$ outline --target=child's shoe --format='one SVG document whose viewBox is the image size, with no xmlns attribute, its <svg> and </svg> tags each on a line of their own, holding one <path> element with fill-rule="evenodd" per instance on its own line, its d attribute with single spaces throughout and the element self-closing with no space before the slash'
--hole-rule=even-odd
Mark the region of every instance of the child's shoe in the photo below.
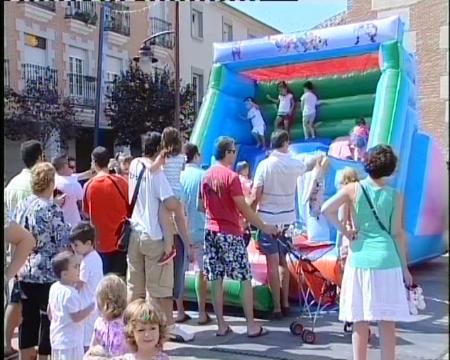
<svg viewBox="0 0 450 360">
<path fill-rule="evenodd" d="M 164 254 L 160 259 L 158 262 L 158 265 L 164 265 L 171 261 L 176 255 L 176 249 L 173 247 L 169 253 L 164 253 Z"/>
</svg>

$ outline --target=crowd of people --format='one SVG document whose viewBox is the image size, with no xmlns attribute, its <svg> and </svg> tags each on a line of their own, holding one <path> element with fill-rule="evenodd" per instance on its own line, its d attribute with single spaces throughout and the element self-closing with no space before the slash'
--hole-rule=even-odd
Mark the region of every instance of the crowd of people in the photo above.
<svg viewBox="0 0 450 360">
<path fill-rule="evenodd" d="M 207 282 L 211 283 L 211 292 L 217 324 L 216 336 L 226 336 L 233 332 L 223 315 L 223 281 L 225 277 L 241 282 L 243 308 L 247 322 L 247 337 L 252 338 L 268 335 L 268 330 L 255 321 L 253 311 L 252 275 L 246 247 L 251 227 L 259 229 L 258 248 L 267 258 L 267 276 L 274 303 L 273 320 L 289 316 L 289 273 L 286 261 L 286 252 L 276 237 L 292 243 L 285 230 L 296 220 L 295 197 L 298 177 L 326 163 L 322 154 L 301 161 L 289 152 L 289 131 L 279 129 L 271 135 L 271 154 L 257 166 L 252 181 L 248 163 L 241 161 L 234 172 L 237 155 L 236 142 L 230 137 L 219 137 L 214 144 L 215 163 L 207 170 L 201 169 L 201 155 L 196 144 L 183 142 L 179 132 L 173 128 L 166 128 L 163 133 L 149 132 L 142 137 L 142 157 L 134 158 L 120 154 L 112 159 L 107 149 L 99 146 L 92 151 L 92 169 L 80 174 L 74 174 L 74 161 L 64 154 L 54 157 L 51 163 L 43 161 L 42 144 L 33 140 L 21 144 L 21 156 L 25 167 L 5 188 L 6 240 L 15 247 L 5 274 L 5 282 L 13 282 L 5 315 L 5 360 L 17 355 L 11 344 L 14 330 L 19 325 L 19 350 L 21 359 L 43 358 L 48 355 L 54 360 L 117 358 L 122 359 L 167 359 L 162 344 L 169 338 L 189 342 L 195 337 L 179 324 L 191 319 L 183 307 L 184 278 L 189 262 L 195 265 L 198 288 L 198 325 L 204 325 L 213 321 L 206 310 Z M 385 179 L 394 172 L 397 159 L 389 146 L 379 146 L 369 150 L 365 156 L 365 169 L 369 177 L 361 182 L 354 176 L 344 182 L 341 190 L 323 205 L 322 212 L 341 232 L 343 240 L 342 254 L 348 254 L 341 294 L 341 320 L 354 322 L 354 339 L 355 359 L 366 359 L 368 321 L 380 321 L 382 359 L 394 359 L 394 321 L 408 321 L 409 315 L 403 283 L 413 283 L 406 265 L 405 239 L 402 227 L 402 204 L 395 191 L 385 184 Z M 120 228 L 125 219 L 130 221 L 131 231 L 126 249 L 119 247 Z M 374 208 L 387 229 L 380 227 L 370 211 Z M 81 188 L 79 180 L 91 177 Z M 177 307 L 177 317 L 173 316 L 174 300 Z"/>
</svg>

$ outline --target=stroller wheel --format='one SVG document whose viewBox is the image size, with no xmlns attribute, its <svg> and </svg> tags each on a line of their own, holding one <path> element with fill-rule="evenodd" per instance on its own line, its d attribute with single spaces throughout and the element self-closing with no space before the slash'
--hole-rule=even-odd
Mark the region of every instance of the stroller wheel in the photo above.
<svg viewBox="0 0 450 360">
<path fill-rule="evenodd" d="M 302 335 L 303 331 L 303 325 L 297 320 L 296 320 L 292 322 L 290 326 L 290 330 L 293 335 L 298 336 Z"/>
<path fill-rule="evenodd" d="M 314 344 L 316 340 L 316 338 L 315 333 L 309 330 L 304 330 L 302 334 L 302 338 L 305 343 L 310 344 Z"/>
<path fill-rule="evenodd" d="M 344 332 L 347 333 L 351 333 L 352 331 L 352 327 L 353 323 L 349 322 L 345 322 L 344 327 Z"/>
</svg>

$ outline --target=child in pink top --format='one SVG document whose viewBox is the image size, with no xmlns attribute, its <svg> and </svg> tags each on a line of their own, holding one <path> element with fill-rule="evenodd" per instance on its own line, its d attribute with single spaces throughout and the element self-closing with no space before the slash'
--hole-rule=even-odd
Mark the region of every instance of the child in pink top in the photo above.
<svg viewBox="0 0 450 360">
<path fill-rule="evenodd" d="M 365 154 L 366 148 L 368 142 L 369 134 L 369 129 L 364 118 L 360 118 L 356 123 L 356 125 L 353 129 L 350 136 L 351 146 L 353 148 L 354 158 L 355 161 L 362 161 Z"/>
<path fill-rule="evenodd" d="M 91 348 L 88 352 L 100 345 L 108 356 L 116 356 L 123 355 L 129 351 L 124 332 L 123 314 L 127 304 L 127 290 L 125 282 L 116 275 L 112 274 L 104 277 L 99 284 L 96 293 L 97 306 L 101 316 L 98 317 L 94 325 L 94 331 L 91 343 Z"/>
<path fill-rule="evenodd" d="M 239 175 L 239 177 L 246 202 L 250 205 L 253 203 L 252 190 L 253 181 L 250 178 L 250 167 L 248 162 L 244 161 L 239 161 L 236 166 L 236 171 Z M 251 230 L 250 225 L 241 214 L 240 221 L 241 225 L 244 230 L 244 239 L 247 246 L 251 238 Z"/>
</svg>

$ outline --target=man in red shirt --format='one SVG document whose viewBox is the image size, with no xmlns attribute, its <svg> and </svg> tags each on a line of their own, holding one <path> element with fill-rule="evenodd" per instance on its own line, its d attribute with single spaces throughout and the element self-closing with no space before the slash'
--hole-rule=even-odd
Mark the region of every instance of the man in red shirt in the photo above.
<svg viewBox="0 0 450 360">
<path fill-rule="evenodd" d="M 223 280 L 225 276 L 242 282 L 244 296 L 243 301 L 243 307 L 247 320 L 247 334 L 250 338 L 265 335 L 269 332 L 256 323 L 253 316 L 253 297 L 251 283 L 251 271 L 243 236 L 243 230 L 240 225 L 240 213 L 252 224 L 263 231 L 275 235 L 278 231 L 276 227 L 263 223 L 246 202 L 242 189 L 238 174 L 230 170 L 236 159 L 236 147 L 233 139 L 228 137 L 220 137 L 216 140 L 214 156 L 218 162 L 205 173 L 201 186 L 201 193 L 203 205 L 206 213 L 206 228 L 204 246 L 204 271 L 209 281 L 213 281 L 213 302 L 218 324 L 217 336 L 224 336 L 230 333 L 231 329 L 224 319 L 223 314 Z"/>
<path fill-rule="evenodd" d="M 127 216 L 127 212 L 129 204 L 128 199 L 128 186 L 126 181 L 121 176 L 109 174 L 108 165 L 110 157 L 106 148 L 98 146 L 94 149 L 91 156 L 96 172 L 96 176 L 87 182 L 84 187 L 83 207 L 83 211 L 95 228 L 96 232 L 96 249 L 102 258 L 104 274 L 110 273 L 114 273 L 122 277 L 126 277 L 126 253 L 118 251 L 116 244 L 117 240 L 116 231 L 123 218 Z"/>
</svg>

